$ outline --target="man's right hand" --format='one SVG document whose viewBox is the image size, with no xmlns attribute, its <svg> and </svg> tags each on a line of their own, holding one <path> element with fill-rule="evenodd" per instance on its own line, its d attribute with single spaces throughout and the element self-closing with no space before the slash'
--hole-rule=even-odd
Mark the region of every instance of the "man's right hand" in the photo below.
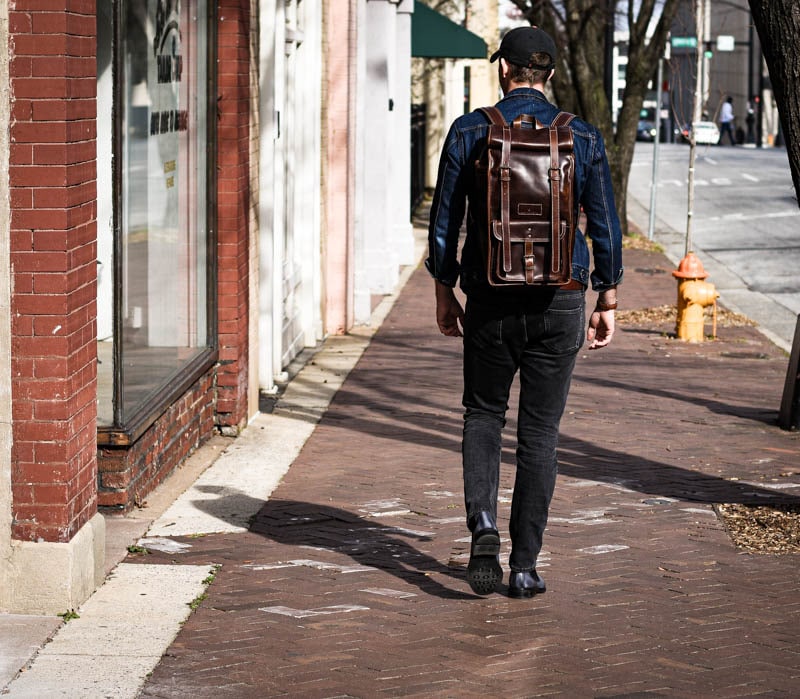
<svg viewBox="0 0 800 699">
<path fill-rule="evenodd" d="M 464 310 L 455 295 L 454 289 L 437 281 L 435 282 L 436 302 L 436 314 L 437 322 L 440 332 L 446 336 L 461 337 L 464 317 Z"/>
</svg>

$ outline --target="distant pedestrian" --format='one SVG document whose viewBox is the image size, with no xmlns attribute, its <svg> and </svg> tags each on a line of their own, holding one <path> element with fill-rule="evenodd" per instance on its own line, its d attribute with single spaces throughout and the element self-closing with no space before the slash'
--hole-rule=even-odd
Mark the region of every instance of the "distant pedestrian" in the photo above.
<svg viewBox="0 0 800 699">
<path fill-rule="evenodd" d="M 746 121 L 747 129 L 746 142 L 749 144 L 755 143 L 755 123 L 756 119 L 755 110 L 753 106 L 753 101 L 748 101 L 747 106 L 747 112 Z"/>
<path fill-rule="evenodd" d="M 437 324 L 443 335 L 464 338 L 463 434 L 462 457 L 467 524 L 472 534 L 467 579 L 475 594 L 488 594 L 496 590 L 503 576 L 499 561 L 500 539 L 496 523 L 502 436 L 511 384 L 518 371 L 520 379 L 515 481 L 510 520 L 509 596 L 526 598 L 545 591 L 545 584 L 535 571 L 557 476 L 557 446 L 560 420 L 564 409 L 576 357 L 584 341 L 586 287 L 590 282 L 599 295 L 588 322 L 588 349 L 607 347 L 613 336 L 617 286 L 622 277 L 621 232 L 613 198 L 609 166 L 602 136 L 597 128 L 578 118 L 571 121 L 575 158 L 575 221 L 580 205 L 585 213 L 594 266 L 590 274 L 590 249 L 580 230 L 575 237 L 571 282 L 561 287 L 497 288 L 488 283 L 481 236 L 486 234 L 471 205 L 473 164 L 486 141 L 488 122 L 482 112 L 476 111 L 459 117 L 452 125 L 443 148 L 431 212 L 427 266 L 435 281 Z M 560 110 L 544 97 L 545 84 L 555 71 L 556 47 L 551 37 L 539 28 L 523 27 L 509 31 L 490 60 L 498 62 L 498 76 L 504 96 L 496 105 L 508 123 L 523 114 L 533 115 L 542 124 L 551 124 Z M 459 264 L 459 234 L 468 202 L 466 236 Z M 468 300 L 464 311 L 453 290 L 458 280 Z"/>
<path fill-rule="evenodd" d="M 731 145 L 736 145 L 736 140 L 734 130 L 734 121 L 735 119 L 733 107 L 733 98 L 729 96 L 722 105 L 719 118 L 720 124 L 720 138 L 719 142 L 722 146 L 724 136 L 727 134 L 730 140 Z"/>
</svg>

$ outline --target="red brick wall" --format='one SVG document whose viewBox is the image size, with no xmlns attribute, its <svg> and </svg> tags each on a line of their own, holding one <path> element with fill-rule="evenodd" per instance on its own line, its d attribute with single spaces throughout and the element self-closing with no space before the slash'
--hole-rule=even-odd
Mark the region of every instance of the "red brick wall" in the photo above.
<svg viewBox="0 0 800 699">
<path fill-rule="evenodd" d="M 174 403 L 136 443 L 126 448 L 107 447 L 99 450 L 99 506 L 125 513 L 135 506 L 144 504 L 149 493 L 187 457 L 212 435 L 214 428 L 214 374 L 213 369 L 192 387 L 181 399 Z"/>
<path fill-rule="evenodd" d="M 11 94 L 10 163 L 9 171 L 11 206 L 13 447 L 12 456 L 13 537 L 22 540 L 68 541 L 96 512 L 96 167 L 95 112 L 96 69 L 95 0 L 16 0 L 9 13 Z"/>
<path fill-rule="evenodd" d="M 96 45 L 94 0 L 17 0 L 9 14 L 12 100 L 10 169 L 11 205 L 13 428 L 12 467 L 13 537 L 24 540 L 68 541 L 96 512 L 99 498 L 101 506 L 124 510 L 141 500 L 212 432 L 214 423 L 237 432 L 247 421 L 248 330 L 249 142 L 249 0 L 226 0 L 218 5 L 219 98 L 218 141 L 218 294 L 220 361 L 216 372 L 210 372 L 179 400 L 130 449 L 102 449 L 99 472 L 96 438 Z"/>
<path fill-rule="evenodd" d="M 218 303 L 220 362 L 218 374 L 217 422 L 224 431 L 239 431 L 247 422 L 248 320 L 248 254 L 250 194 L 249 189 L 249 121 L 250 117 L 249 60 L 250 0 L 221 0 L 218 9 L 218 93 L 219 97 L 218 142 Z"/>
</svg>

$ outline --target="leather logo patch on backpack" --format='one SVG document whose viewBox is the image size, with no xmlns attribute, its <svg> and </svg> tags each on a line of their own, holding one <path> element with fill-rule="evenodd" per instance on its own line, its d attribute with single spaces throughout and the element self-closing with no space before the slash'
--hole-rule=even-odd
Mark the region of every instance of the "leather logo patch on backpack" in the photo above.
<svg viewBox="0 0 800 699">
<path fill-rule="evenodd" d="M 543 212 L 543 208 L 541 204 L 537 203 L 536 204 L 526 203 L 517 203 L 517 214 L 520 216 L 542 216 Z"/>
</svg>

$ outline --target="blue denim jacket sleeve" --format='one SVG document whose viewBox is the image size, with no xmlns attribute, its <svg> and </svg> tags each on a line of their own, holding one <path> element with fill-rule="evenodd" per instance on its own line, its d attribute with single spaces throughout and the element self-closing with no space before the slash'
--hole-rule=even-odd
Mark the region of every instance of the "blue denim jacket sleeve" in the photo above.
<svg viewBox="0 0 800 699">
<path fill-rule="evenodd" d="M 580 195 L 580 203 L 586 216 L 586 233 L 592 241 L 593 268 L 591 274 L 592 288 L 600 292 L 621 282 L 623 274 L 622 259 L 622 235 L 613 195 L 610 170 L 603 138 L 597 129 L 591 127 L 594 133 L 592 155 L 583 189 Z"/>
<path fill-rule="evenodd" d="M 429 230 L 429 256 L 425 263 L 428 270 L 435 279 L 448 286 L 454 287 L 458 281 L 459 267 L 457 256 L 459 233 L 465 213 L 467 190 L 465 182 L 464 162 L 465 160 L 463 139 L 456 120 L 451 127 L 441 154 L 436 187 L 431 207 Z"/>
</svg>

